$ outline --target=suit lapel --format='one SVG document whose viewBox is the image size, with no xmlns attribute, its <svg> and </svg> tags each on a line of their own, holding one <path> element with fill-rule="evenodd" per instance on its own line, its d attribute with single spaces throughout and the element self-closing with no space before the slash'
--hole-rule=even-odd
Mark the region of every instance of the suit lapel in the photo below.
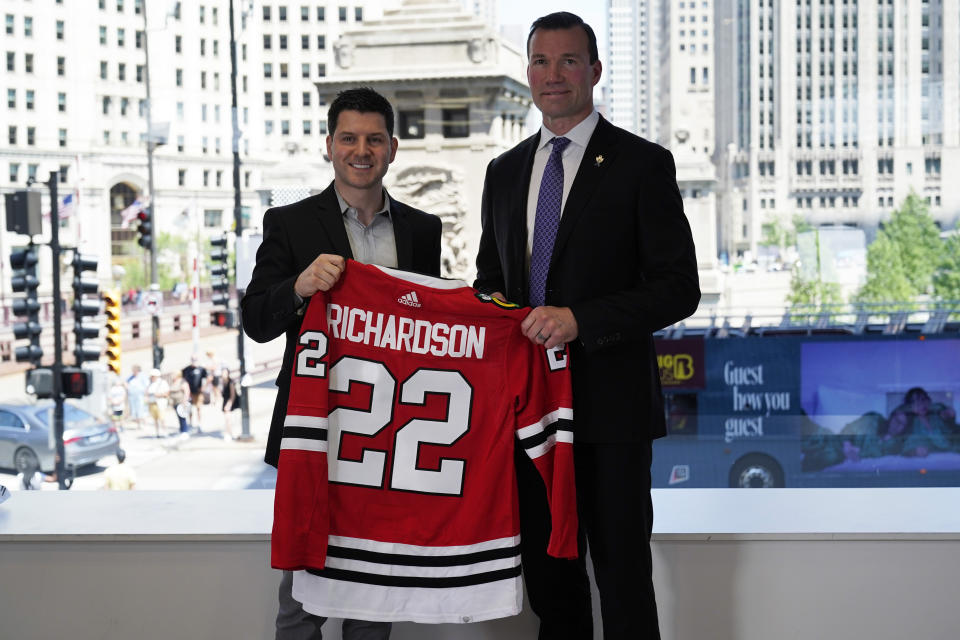
<svg viewBox="0 0 960 640">
<path fill-rule="evenodd" d="M 318 217 L 336 253 L 350 260 L 353 256 L 339 204 L 333 183 L 320 194 Z"/>
<path fill-rule="evenodd" d="M 580 218 L 585 214 L 586 206 L 608 167 L 614 162 L 618 149 L 616 144 L 615 129 L 601 116 L 586 148 L 565 205 L 558 229 L 551 261 L 552 268 Z"/>
<path fill-rule="evenodd" d="M 529 188 L 535 154 L 541 138 L 539 132 L 523 142 L 517 160 L 517 166 L 513 167 L 516 178 L 512 180 L 513 188 L 509 190 L 509 198 L 507 207 L 509 231 L 506 236 L 511 243 L 509 250 L 509 259 L 514 268 L 509 270 L 518 275 L 518 284 L 522 294 L 520 299 L 527 300 L 529 283 L 526 257 L 528 232 L 527 223 L 527 213 L 529 194 Z M 513 292 L 505 292 L 509 296 Z M 507 283 L 508 289 L 511 283 Z"/>
<path fill-rule="evenodd" d="M 408 271 L 413 269 L 413 234 L 406 211 L 406 206 L 400 203 L 388 195 L 390 198 L 390 209 L 394 232 L 397 257 L 397 263 L 399 269 Z"/>
</svg>

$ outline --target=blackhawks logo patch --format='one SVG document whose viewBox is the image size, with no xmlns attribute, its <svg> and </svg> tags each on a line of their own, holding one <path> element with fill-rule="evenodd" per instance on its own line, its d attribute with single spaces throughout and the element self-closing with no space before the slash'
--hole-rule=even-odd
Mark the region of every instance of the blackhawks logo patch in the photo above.
<svg viewBox="0 0 960 640">
<path fill-rule="evenodd" d="M 504 309 L 516 309 L 520 308 L 520 305 L 510 302 L 502 301 L 487 294 L 477 292 L 476 296 L 481 302 L 492 303 Z"/>
</svg>

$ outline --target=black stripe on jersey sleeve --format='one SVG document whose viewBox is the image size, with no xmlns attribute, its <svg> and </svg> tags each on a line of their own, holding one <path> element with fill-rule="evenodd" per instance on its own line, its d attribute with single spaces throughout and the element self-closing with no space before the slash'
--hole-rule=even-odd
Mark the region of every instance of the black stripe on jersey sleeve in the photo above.
<svg viewBox="0 0 960 640">
<path fill-rule="evenodd" d="M 437 567 L 454 566 L 460 566 L 518 556 L 520 552 L 519 545 L 476 552 L 456 555 L 428 556 L 383 553 L 331 545 L 327 550 L 327 556 L 383 564 L 407 566 Z"/>
<path fill-rule="evenodd" d="M 328 438 L 327 429 L 311 427 L 287 426 L 283 426 L 282 438 L 300 438 L 304 439 L 326 441 Z"/>
<path fill-rule="evenodd" d="M 546 426 L 541 432 L 520 440 L 521 445 L 528 450 L 542 444 L 552 435 L 559 431 L 572 431 L 573 426 L 571 420 L 561 418 Z"/>
<path fill-rule="evenodd" d="M 521 575 L 521 565 L 505 569 L 463 576 L 458 576 L 435 578 L 408 576 L 393 576 L 330 568 L 326 568 L 322 570 L 308 569 L 311 574 L 328 579 L 349 582 L 394 587 L 448 588 L 469 586 L 494 582 L 517 577 Z"/>
</svg>

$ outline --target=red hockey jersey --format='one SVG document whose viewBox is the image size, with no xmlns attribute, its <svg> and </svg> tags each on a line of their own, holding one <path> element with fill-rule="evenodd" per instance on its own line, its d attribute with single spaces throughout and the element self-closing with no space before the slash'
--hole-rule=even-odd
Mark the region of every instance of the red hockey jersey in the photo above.
<svg viewBox="0 0 960 640">
<path fill-rule="evenodd" d="M 295 571 L 293 594 L 309 612 L 327 617 L 428 622 L 470 622 L 517 614 L 521 606 L 519 523 L 513 454 L 516 437 L 543 477 L 551 507 L 553 527 L 548 552 L 556 557 L 575 558 L 577 525 L 572 450 L 572 404 L 566 351 L 533 345 L 518 329 L 528 310 L 493 300 L 458 281 L 436 279 L 350 261 L 334 289 L 312 297 L 301 327 L 278 466 L 272 546 L 272 566 Z"/>
</svg>

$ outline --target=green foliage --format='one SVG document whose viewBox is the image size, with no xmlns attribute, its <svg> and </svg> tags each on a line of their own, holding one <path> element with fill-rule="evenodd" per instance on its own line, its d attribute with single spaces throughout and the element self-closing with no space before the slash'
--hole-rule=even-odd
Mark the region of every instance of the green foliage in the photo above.
<svg viewBox="0 0 960 640">
<path fill-rule="evenodd" d="M 934 295 L 941 300 L 960 301 L 960 232 L 950 237 L 946 240 L 939 264 L 933 278 Z"/>
<path fill-rule="evenodd" d="M 801 307 L 809 311 L 816 310 L 821 310 L 825 307 L 842 304 L 842 300 L 840 287 L 837 283 L 825 282 L 818 280 L 805 280 L 801 275 L 799 266 L 794 266 L 790 286 L 790 290 L 786 298 L 786 302 L 793 307 Z"/>
<path fill-rule="evenodd" d="M 939 237 L 939 231 L 925 202 L 915 193 L 911 192 L 898 210 L 894 211 L 889 221 L 882 231 L 895 243 L 902 262 L 904 273 L 909 281 L 914 294 L 922 295 L 928 293 L 932 285 L 933 275 L 941 259 L 944 244 Z"/>
<path fill-rule="evenodd" d="M 883 229 L 879 231 L 876 240 L 869 245 L 867 252 L 867 281 L 854 298 L 857 302 L 877 303 L 884 302 L 901 302 L 913 300 L 914 290 L 906 272 L 899 243 Z"/>
</svg>

